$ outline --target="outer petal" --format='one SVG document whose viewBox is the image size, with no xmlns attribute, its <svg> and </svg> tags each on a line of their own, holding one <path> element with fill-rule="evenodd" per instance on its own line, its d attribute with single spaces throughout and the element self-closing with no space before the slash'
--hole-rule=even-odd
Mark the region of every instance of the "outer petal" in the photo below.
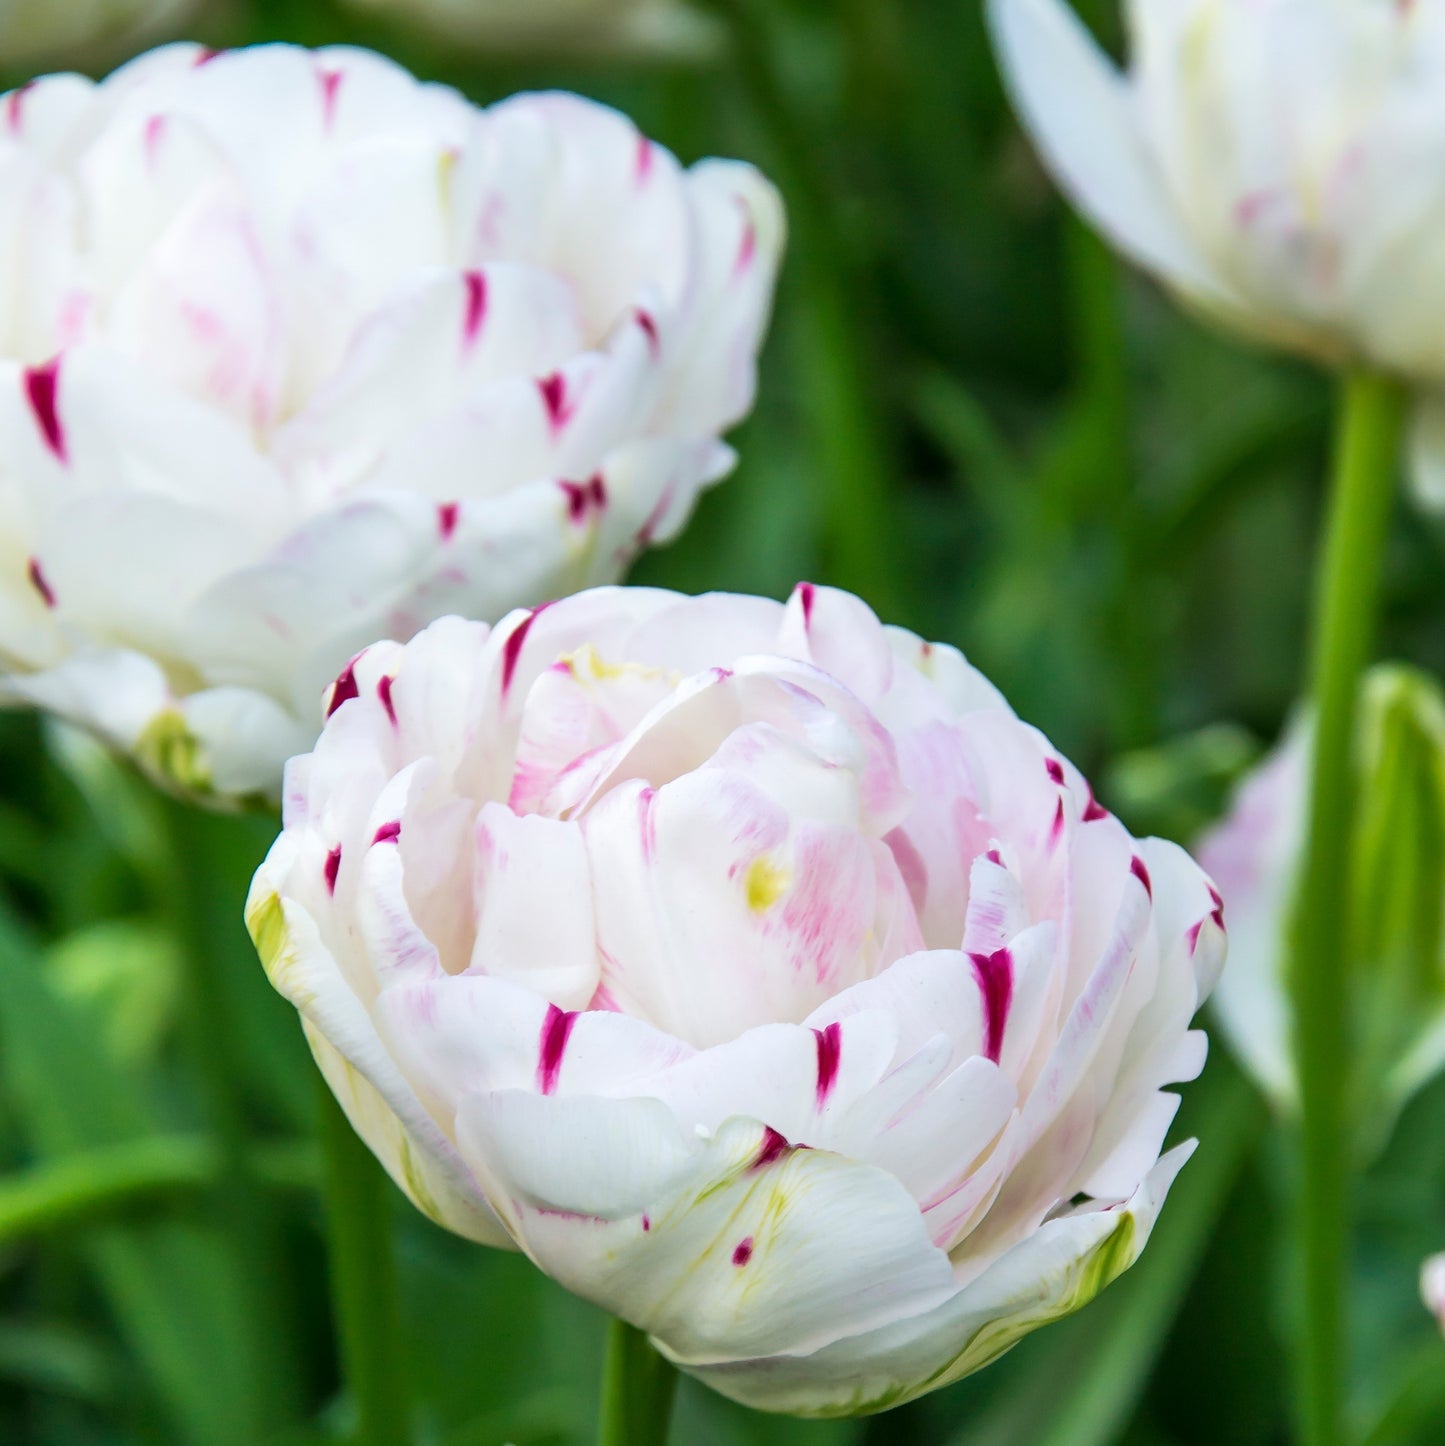
<svg viewBox="0 0 1445 1446">
<path fill-rule="evenodd" d="M 1100 52 L 1083 24 L 1063 0 L 989 0 L 988 16 L 1007 83 L 1035 141 L 1075 203 L 1128 254 L 1165 281 L 1204 301 L 1231 306 L 1227 289 L 1190 238 L 1177 215 L 1138 128 L 1127 85 Z"/>
<path fill-rule="evenodd" d="M 766 1128 L 745 1119 L 731 1121 L 706 1143 L 684 1137 L 665 1110 L 648 1100 L 611 1101 L 505 1093 L 464 1099 L 457 1124 L 460 1146 L 479 1173 L 494 1173 L 506 1183 L 526 1249 L 555 1279 L 652 1333 L 673 1359 L 690 1366 L 777 1352 L 795 1354 L 929 1310 L 954 1291 L 947 1258 L 929 1242 L 915 1203 L 889 1174 L 824 1151 L 779 1148 Z"/>
<path fill-rule="evenodd" d="M 483 1244 L 506 1245 L 509 1240 L 450 1141 L 428 1116 L 379 1039 L 370 1018 L 321 941 L 315 922 L 298 904 L 280 895 L 296 856 L 295 843 L 283 835 L 256 876 L 246 908 L 247 926 L 274 987 L 301 1011 L 316 1060 L 357 1132 L 419 1209 L 445 1227 Z"/>
<path fill-rule="evenodd" d="M 1084 1306 L 1139 1258 L 1170 1187 L 1192 1150 L 1192 1145 L 1175 1150 L 1159 1162 L 1131 1199 L 1120 1206 L 1061 1216 L 1044 1224 L 941 1306 L 893 1325 L 850 1337 L 807 1356 L 778 1356 L 709 1367 L 689 1365 L 690 1372 L 721 1393 L 757 1409 L 814 1417 L 840 1417 L 883 1410 L 960 1379 L 994 1361 L 1030 1332 Z"/>
</svg>

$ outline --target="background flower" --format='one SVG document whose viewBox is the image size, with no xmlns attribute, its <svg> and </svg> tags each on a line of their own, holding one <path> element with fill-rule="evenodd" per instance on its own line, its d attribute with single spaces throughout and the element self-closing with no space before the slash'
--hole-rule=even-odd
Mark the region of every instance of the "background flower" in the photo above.
<svg viewBox="0 0 1445 1446">
<path fill-rule="evenodd" d="M 1438 182 L 1445 158 L 1445 8 L 1438 4 L 1337 0 L 1130 0 L 1125 6 L 1132 52 L 1129 75 L 1119 76 L 1064 0 L 990 0 L 996 43 L 1019 109 L 1061 185 L 1111 240 L 1201 310 L 1259 340 L 1341 365 L 1356 359 L 1408 377 L 1422 388 L 1415 451 L 1417 481 L 1437 503 L 1445 499 L 1445 199 Z"/>
<path fill-rule="evenodd" d="M 723 39 L 719 26 L 708 15 L 681 0 L 427 0 L 404 4 L 397 0 L 351 0 L 359 9 L 401 13 L 459 42 L 492 52 L 515 49 L 601 56 L 626 56 L 656 60 L 703 57 L 716 52 Z"/>
<path fill-rule="evenodd" d="M 1402 1104 L 1445 1066 L 1445 698 L 1432 678 L 1392 665 L 1373 670 L 1363 691 L 1358 783 L 1359 809 L 1353 845 L 1350 938 L 1356 990 L 1351 1006 L 1361 1067 L 1355 1086 L 1356 1128 L 1372 1149 L 1383 1142 Z M 1310 757 L 1310 727 L 1297 720 L 1274 753 L 1240 785 L 1228 816 L 1201 841 L 1198 852 L 1229 904 L 1232 963 L 1213 1004 L 1232 1046 L 1266 1092 L 1285 1110 L 1297 1109 L 1298 1097 L 1283 970 L 1304 830 Z"/>
<path fill-rule="evenodd" d="M 355 649 L 378 637 L 403 637 L 450 610 L 485 617 L 619 574 L 639 549 L 673 535 L 701 489 L 731 466 L 717 434 L 748 410 L 782 234 L 779 201 L 755 170 L 719 161 L 685 170 L 616 112 L 566 94 L 523 95 L 483 111 L 367 52 L 266 47 L 220 54 L 176 46 L 143 57 L 97 86 L 71 75 L 47 78 L 0 101 L 0 239 L 8 278 L 0 318 L 0 654 L 11 672 L 5 690 L 92 727 L 174 788 L 225 797 L 275 792 L 283 760 L 315 737 L 321 688 Z"/>
<path fill-rule="evenodd" d="M 72 63 L 80 56 L 92 57 L 108 51 L 113 58 L 118 48 L 173 33 L 189 14 L 200 8 L 200 0 L 59 0 L 6 0 L 0 7 L 0 52 L 9 64 L 51 63 L 63 59 Z"/>
<path fill-rule="evenodd" d="M 1076 772 L 953 650 L 883 626 L 852 596 L 801 585 L 787 606 L 736 596 L 600 589 L 487 626 L 443 619 L 409 644 L 370 647 L 341 676 L 317 751 L 289 765 L 284 832 L 254 882 L 247 919 L 274 985 L 301 1010 L 314 1054 L 357 1129 L 423 1211 L 474 1240 L 519 1246 L 559 1281 L 651 1333 L 670 1358 L 728 1395 L 770 1409 L 825 1416 L 881 1409 L 983 1366 L 1033 1328 L 1079 1307 L 1136 1258 L 1187 1148 L 1159 1156 L 1178 1101 L 1160 1088 L 1199 1072 L 1206 1042 L 1188 1024 L 1224 959 L 1220 898 L 1173 844 L 1134 841 Z"/>
<path fill-rule="evenodd" d="M 1427 1260 L 1422 1268 L 1420 1281 L 1422 1298 L 1426 1306 L 1436 1317 L 1440 1324 L 1441 1330 L 1445 1334 L 1445 1254 L 1434 1256 Z"/>
</svg>

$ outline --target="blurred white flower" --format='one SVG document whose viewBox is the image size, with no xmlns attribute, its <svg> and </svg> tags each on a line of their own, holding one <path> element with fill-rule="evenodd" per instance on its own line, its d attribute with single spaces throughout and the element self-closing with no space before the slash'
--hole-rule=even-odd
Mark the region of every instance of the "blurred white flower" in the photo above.
<svg viewBox="0 0 1445 1446">
<path fill-rule="evenodd" d="M 1436 1318 L 1442 1332 L 1445 1333 L 1445 1254 L 1439 1254 L 1426 1260 L 1421 1272 L 1420 1285 L 1423 1302 Z"/>
<path fill-rule="evenodd" d="M 0 99 L 0 647 L 5 692 L 90 727 L 176 790 L 223 799 L 278 792 L 283 761 L 315 740 L 322 687 L 358 648 L 380 637 L 406 638 L 443 612 L 486 618 L 619 575 L 639 548 L 669 538 L 733 457 L 717 435 L 749 409 L 784 227 L 777 195 L 751 167 L 712 160 L 686 170 L 618 113 L 568 94 L 519 96 L 483 111 L 367 52 L 273 46 L 216 55 L 180 45 L 148 54 L 97 86 L 75 76 L 51 76 Z"/>
<path fill-rule="evenodd" d="M 109 50 L 113 56 L 123 46 L 174 31 L 186 15 L 198 8 L 199 0 L 0 0 L 0 54 L 10 66 L 75 59 Z"/>
<path fill-rule="evenodd" d="M 1063 0 L 989 0 L 996 44 L 1017 105 L 1048 163 L 1076 203 L 1118 246 L 1199 309 L 1261 341 L 1305 353 L 1334 366 L 1357 360 L 1403 376 L 1421 390 L 1414 450 L 1417 485 L 1431 500 L 1445 502 L 1445 119 L 1445 5 L 1438 0 L 1126 0 L 1132 69 L 1120 76 Z"/>
<path fill-rule="evenodd" d="M 479 50 L 534 50 L 590 55 L 666 58 L 703 58 L 720 50 L 723 31 L 714 18 L 682 0 L 350 0 L 358 8 L 393 13 L 413 24 L 422 24 Z"/>
<path fill-rule="evenodd" d="M 883 626 L 855 597 L 802 585 L 788 603 L 602 588 L 488 626 L 444 619 L 411 641 L 368 648 L 342 676 L 317 750 L 288 766 L 284 831 L 253 883 L 247 920 L 273 984 L 300 1009 L 315 1056 L 356 1128 L 421 1210 L 463 1236 L 520 1248 L 560 1282 L 648 1332 L 668 1357 L 724 1393 L 761 1408 L 822 1417 L 883 1409 L 983 1367 L 1031 1330 L 1079 1308 L 1135 1260 L 1190 1146 L 1159 1155 L 1178 1101 L 1162 1087 L 1198 1074 L 1206 1042 L 1189 1024 L 1225 956 L 1218 894 L 1179 848 L 1135 839 L 1095 801 L 1086 781 L 953 650 Z"/>
<path fill-rule="evenodd" d="M 1358 810 L 1351 865 L 1349 949 L 1355 988 L 1350 1011 L 1361 1063 L 1354 1085 L 1356 1124 L 1367 1149 L 1381 1144 L 1401 1105 L 1445 1065 L 1445 699 L 1432 679 L 1391 665 L 1373 670 L 1364 685 L 1358 759 Z M 1199 844 L 1199 858 L 1217 882 L 1228 907 L 1232 964 L 1213 999 L 1220 1021 L 1239 1058 L 1279 1107 L 1291 1111 L 1299 1105 L 1286 986 L 1287 937 L 1303 843 L 1310 757 L 1310 727 L 1304 720 L 1291 727 L 1278 748 L 1241 784 L 1228 817 Z"/>
</svg>

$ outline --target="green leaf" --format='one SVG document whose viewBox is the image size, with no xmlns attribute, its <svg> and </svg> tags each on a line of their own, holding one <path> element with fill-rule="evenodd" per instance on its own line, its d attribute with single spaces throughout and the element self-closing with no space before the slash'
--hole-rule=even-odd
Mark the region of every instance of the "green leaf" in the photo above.
<svg viewBox="0 0 1445 1446">
<path fill-rule="evenodd" d="M 245 1325 L 237 1306 L 245 1297 L 229 1256 L 214 1232 L 182 1222 L 107 1226 L 88 1239 L 84 1250 L 122 1331 L 147 1372 L 172 1421 L 178 1439 L 199 1446 L 244 1446 L 257 1440 L 239 1361 L 244 1360 Z M 10 919 L 0 916 L 0 1064 L 13 1107 L 33 1150 L 42 1157 L 141 1139 L 155 1132 L 156 1125 L 133 1082 L 113 1064 L 94 1019 L 63 1000 L 45 980 L 35 950 Z"/>
</svg>

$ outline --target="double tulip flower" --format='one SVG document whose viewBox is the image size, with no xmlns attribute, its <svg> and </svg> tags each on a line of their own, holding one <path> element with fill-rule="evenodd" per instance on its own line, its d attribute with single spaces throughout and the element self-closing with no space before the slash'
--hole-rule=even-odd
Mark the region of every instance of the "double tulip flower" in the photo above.
<svg viewBox="0 0 1445 1446">
<path fill-rule="evenodd" d="M 173 790 L 222 802 L 275 796 L 284 760 L 314 741 L 320 692 L 356 649 L 380 637 L 403 638 L 449 611 L 484 617 L 619 576 L 638 550 L 669 538 L 734 459 L 718 435 L 749 408 L 784 226 L 776 193 L 750 166 L 713 160 L 687 170 L 616 112 L 568 95 L 521 96 L 484 111 L 368 52 L 269 47 L 219 54 L 177 45 L 141 57 L 100 84 L 61 74 L 10 93 L 0 108 L 0 453 L 0 645 L 5 691 L 91 728 Z"/>
<path fill-rule="evenodd" d="M 1162 1087 L 1198 1074 L 1205 1040 L 1189 1023 L 1224 961 L 1221 902 L 1207 877 L 1173 844 L 1134 840 L 1071 766 L 954 650 L 881 625 L 854 597 L 805 585 L 788 602 L 604 588 L 487 625 L 441 620 L 407 645 L 377 644 L 353 661 L 331 692 L 331 715 L 315 751 L 288 767 L 284 832 L 257 876 L 246 916 L 274 985 L 301 1010 L 314 1054 L 357 1129 L 422 1211 L 475 1241 L 519 1248 L 562 1283 L 647 1332 L 667 1357 L 727 1395 L 766 1409 L 822 1416 L 881 1409 L 977 1370 L 1035 1327 L 1077 1309 L 1137 1257 L 1189 1146 L 1160 1154 L 1178 1100 Z"/>
</svg>

